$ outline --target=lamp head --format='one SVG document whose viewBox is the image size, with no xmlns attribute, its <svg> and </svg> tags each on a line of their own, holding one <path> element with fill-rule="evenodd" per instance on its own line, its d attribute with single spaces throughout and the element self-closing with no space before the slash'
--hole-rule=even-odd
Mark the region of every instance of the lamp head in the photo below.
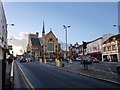
<svg viewBox="0 0 120 90">
<path fill-rule="evenodd" d="M 63 25 L 64 28 L 67 28 L 65 27 L 67 26 Z"/>
<path fill-rule="evenodd" d="M 11 24 L 11 26 L 16 26 L 13 24 Z"/>
<path fill-rule="evenodd" d="M 115 27 L 116 27 L 116 25 L 112 25 Z"/>
</svg>

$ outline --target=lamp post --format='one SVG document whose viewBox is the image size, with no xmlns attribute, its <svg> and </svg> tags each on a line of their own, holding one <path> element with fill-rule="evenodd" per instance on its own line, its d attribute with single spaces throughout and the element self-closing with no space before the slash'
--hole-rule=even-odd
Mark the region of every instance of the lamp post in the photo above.
<svg viewBox="0 0 120 90">
<path fill-rule="evenodd" d="M 67 26 L 63 25 L 64 28 L 66 33 L 66 60 L 67 58 L 67 28 L 70 28 L 70 26 Z"/>
<path fill-rule="evenodd" d="M 12 23 L 10 24 L 6 24 L 6 27 L 10 26 L 14 26 L 16 25 Z M 7 39 L 7 44 L 8 42 L 8 40 L 13 40 L 11 39 Z M 6 34 L 8 34 L 8 29 L 7 32 Z"/>
<path fill-rule="evenodd" d="M 7 24 L 8 27 L 8 25 L 15 26 L 14 24 Z"/>
<path fill-rule="evenodd" d="M 118 27 L 118 34 L 120 34 L 120 26 L 118 25 L 113 25 L 114 27 Z"/>
</svg>

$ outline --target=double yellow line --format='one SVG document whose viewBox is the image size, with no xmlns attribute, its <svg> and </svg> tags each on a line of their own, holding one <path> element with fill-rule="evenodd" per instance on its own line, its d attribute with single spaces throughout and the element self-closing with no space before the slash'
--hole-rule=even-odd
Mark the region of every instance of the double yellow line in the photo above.
<svg viewBox="0 0 120 90">
<path fill-rule="evenodd" d="M 24 80 L 24 82 L 27 88 L 32 88 L 32 90 L 35 90 L 35 88 L 33 86 L 30 82 L 25 75 L 20 66 L 18 66 L 21 72 L 22 79 Z M 28 84 L 30 85 L 28 86 Z M 27 83 L 29 83 L 27 84 Z M 30 87 L 29 87 L 30 86 Z"/>
</svg>

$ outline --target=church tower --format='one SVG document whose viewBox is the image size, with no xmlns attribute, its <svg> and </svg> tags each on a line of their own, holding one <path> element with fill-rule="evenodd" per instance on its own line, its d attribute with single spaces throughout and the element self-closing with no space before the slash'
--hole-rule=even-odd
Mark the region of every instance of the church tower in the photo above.
<svg viewBox="0 0 120 90">
<path fill-rule="evenodd" d="M 44 20 L 43 22 L 43 28 L 42 33 L 42 37 L 45 36 L 45 31 L 44 24 Z"/>
<path fill-rule="evenodd" d="M 43 24 L 42 37 L 42 43 L 43 55 L 43 59 L 45 59 L 45 31 L 44 22 L 43 20 Z"/>
</svg>

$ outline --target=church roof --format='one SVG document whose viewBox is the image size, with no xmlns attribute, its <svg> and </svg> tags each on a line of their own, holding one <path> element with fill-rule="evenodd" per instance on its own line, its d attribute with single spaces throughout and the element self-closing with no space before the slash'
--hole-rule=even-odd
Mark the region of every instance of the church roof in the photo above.
<svg viewBox="0 0 120 90">
<path fill-rule="evenodd" d="M 56 39 L 56 37 L 51 30 L 50 32 L 45 35 L 46 38 L 49 34 L 52 34 Z"/>
<path fill-rule="evenodd" d="M 40 45 L 40 41 L 39 38 L 31 38 L 32 45 Z"/>
<path fill-rule="evenodd" d="M 113 36 L 112 36 L 103 43 L 103 44 L 116 40 L 120 39 L 120 34 L 118 34 Z"/>
</svg>

